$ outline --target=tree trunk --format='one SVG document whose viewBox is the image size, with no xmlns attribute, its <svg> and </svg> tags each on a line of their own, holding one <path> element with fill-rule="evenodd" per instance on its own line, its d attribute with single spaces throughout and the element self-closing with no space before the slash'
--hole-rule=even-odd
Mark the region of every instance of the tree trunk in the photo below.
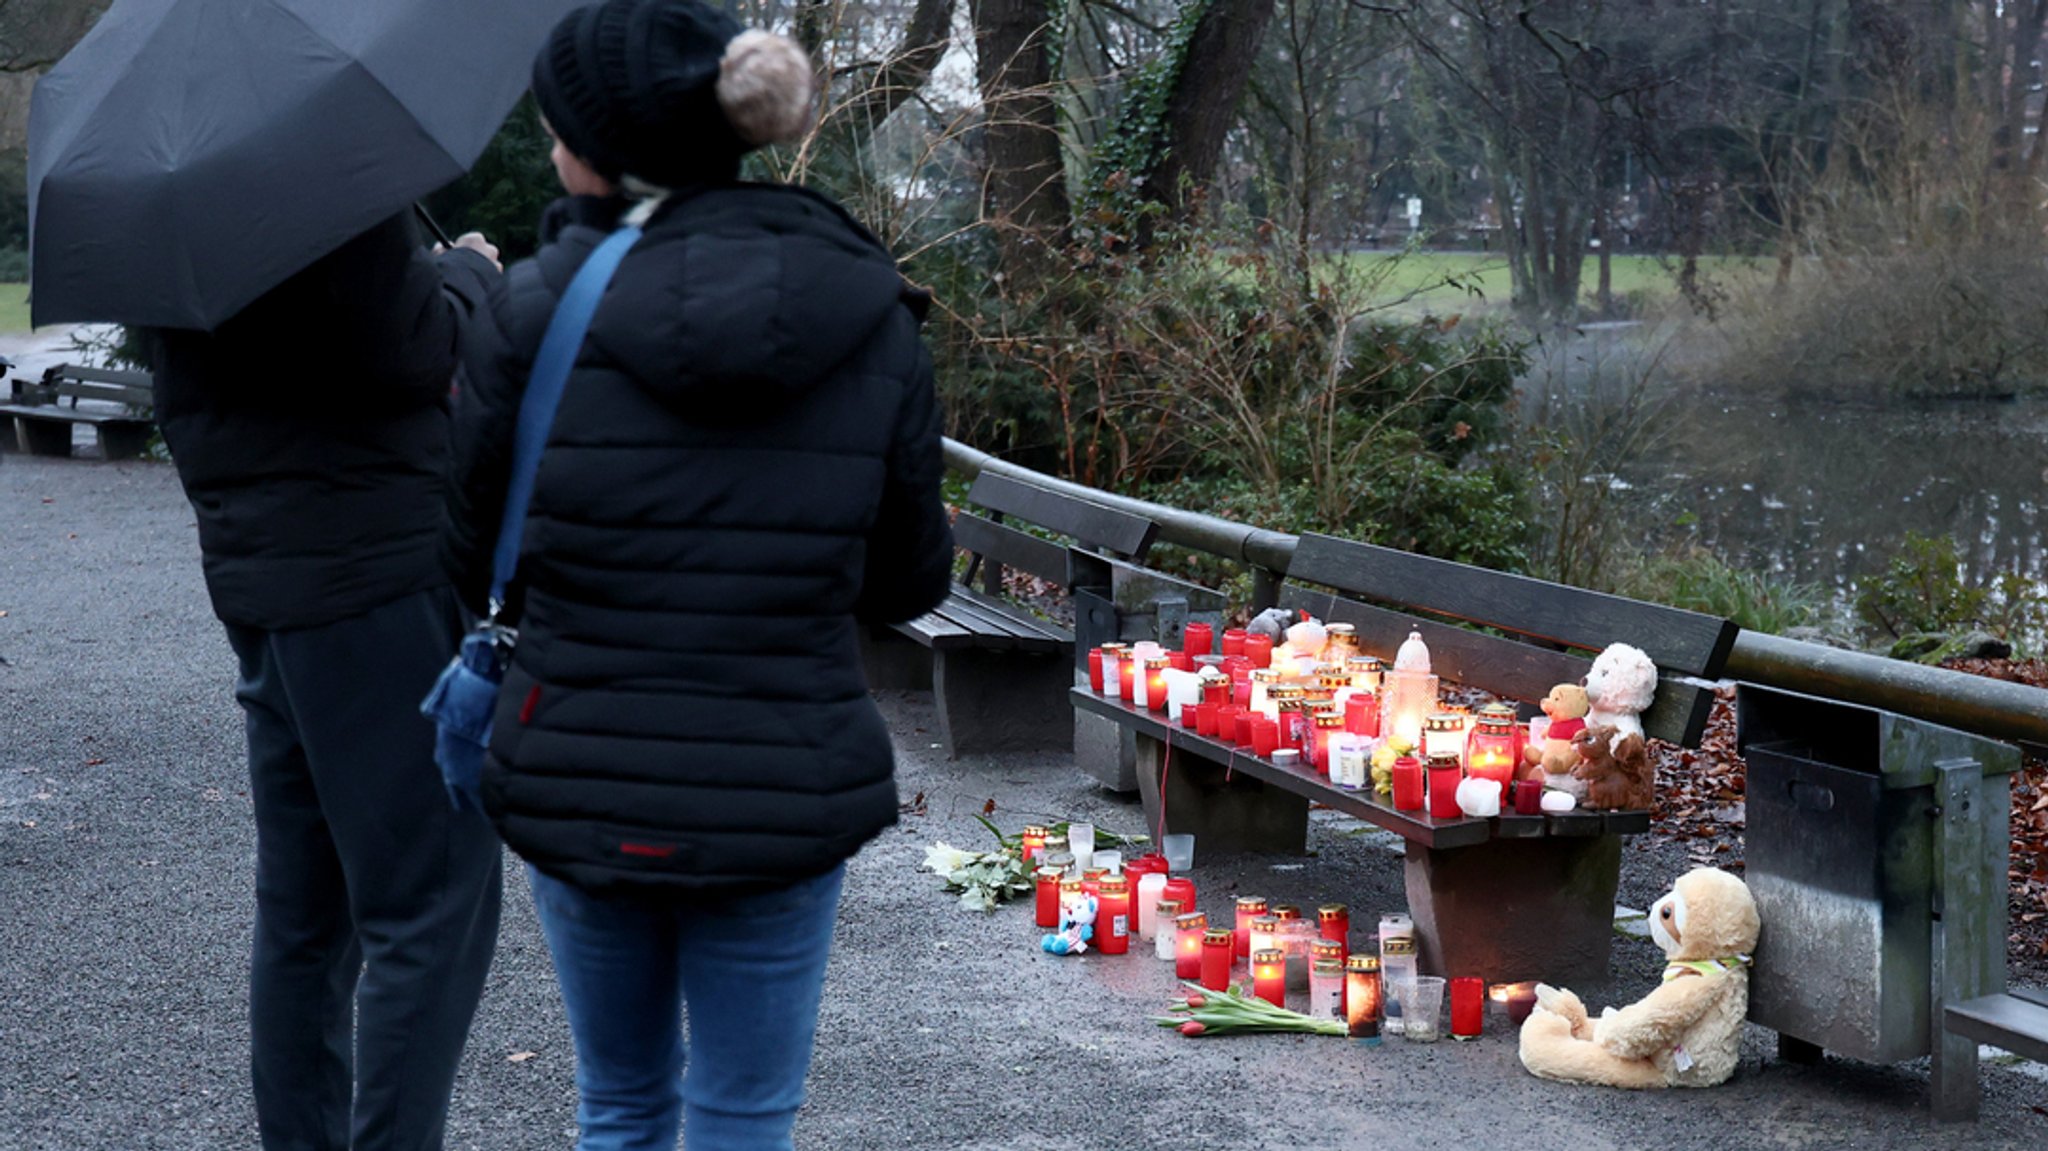
<svg viewBox="0 0 2048 1151">
<path fill-rule="evenodd" d="M 1175 215 L 1184 215 L 1200 201 L 1201 195 L 1212 179 L 1239 103 L 1275 8 L 1274 0 L 1189 0 L 1206 4 L 1189 42 L 1165 110 L 1164 145 L 1140 183 L 1146 197 L 1169 208 Z"/>
<path fill-rule="evenodd" d="M 1071 221 L 1052 74 L 1050 0 L 973 0 L 978 80 L 984 107 L 987 168 L 983 197 L 987 216 L 996 228 L 1006 268 L 1028 265 Z"/>
<path fill-rule="evenodd" d="M 854 145 L 862 145 L 887 118 L 922 89 L 951 43 L 951 27 L 957 0 L 918 0 L 897 45 L 875 69 L 864 88 L 860 89 L 834 117 Z M 823 40 L 825 16 L 822 3 L 811 3 L 798 17 L 799 36 L 814 53 L 813 41 Z"/>
</svg>

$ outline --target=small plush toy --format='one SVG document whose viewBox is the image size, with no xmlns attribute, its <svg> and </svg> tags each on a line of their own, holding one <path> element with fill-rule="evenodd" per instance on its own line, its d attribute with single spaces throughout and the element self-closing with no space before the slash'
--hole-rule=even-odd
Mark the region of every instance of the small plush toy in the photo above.
<svg viewBox="0 0 2048 1151">
<path fill-rule="evenodd" d="M 1571 770 L 1571 775 L 1584 784 L 1583 807 L 1594 810 L 1646 810 L 1652 805 L 1654 792 L 1654 769 L 1649 758 L 1644 736 L 1631 733 L 1617 736 L 1609 727 L 1592 726 L 1584 729 L 1573 739 L 1580 760 Z"/>
<path fill-rule="evenodd" d="M 1520 1058 L 1530 1073 L 1552 1080 L 1629 1088 L 1704 1087 L 1724 1083 L 1736 1066 L 1747 1003 L 1748 970 L 1760 927 L 1755 905 L 1743 880 L 1720 870 L 1703 868 L 1686 873 L 1650 911 L 1651 934 L 1669 958 L 1661 985 L 1635 1004 L 1589 1021 L 1584 1005 L 1573 992 L 1538 985 L 1537 1004 L 1520 1031 Z"/>
<path fill-rule="evenodd" d="M 1532 744 L 1524 750 L 1525 762 L 1517 777 L 1545 782 L 1577 794 L 1584 790 L 1571 782 L 1571 772 L 1579 756 L 1571 740 L 1585 727 L 1585 717 L 1591 706 L 1585 688 L 1576 684 L 1560 684 L 1553 687 L 1539 705 L 1551 722 L 1545 740 L 1540 744 Z"/>
<path fill-rule="evenodd" d="M 1650 707 L 1658 682 L 1657 667 L 1645 652 L 1628 644 L 1616 643 L 1610 645 L 1596 657 L 1585 679 L 1585 688 L 1590 704 L 1585 723 L 1616 729 L 1616 735 L 1643 734 L 1639 715 Z"/>
<path fill-rule="evenodd" d="M 1083 894 L 1076 898 L 1062 898 L 1059 928 L 1055 933 L 1048 933 L 1041 940 L 1042 950 L 1055 955 L 1079 954 L 1088 950 L 1088 941 L 1092 939 L 1099 905 L 1096 896 Z"/>
</svg>

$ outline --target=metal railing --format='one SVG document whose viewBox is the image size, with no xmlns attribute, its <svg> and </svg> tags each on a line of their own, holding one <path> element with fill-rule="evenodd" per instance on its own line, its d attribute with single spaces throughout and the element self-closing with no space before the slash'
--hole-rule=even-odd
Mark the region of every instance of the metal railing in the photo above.
<svg viewBox="0 0 2048 1151">
<path fill-rule="evenodd" d="M 1745 629 L 1739 632 L 1724 671 L 1729 678 L 1873 707 L 2001 739 L 2048 745 L 2048 690 L 1784 638 Z M 1216 555 L 1279 575 L 1286 573 L 1297 541 L 1296 536 L 1087 487 L 1004 461 L 949 438 L 943 447 L 948 468 L 970 480 L 985 470 L 1149 518 L 1159 525 L 1158 540 Z"/>
</svg>

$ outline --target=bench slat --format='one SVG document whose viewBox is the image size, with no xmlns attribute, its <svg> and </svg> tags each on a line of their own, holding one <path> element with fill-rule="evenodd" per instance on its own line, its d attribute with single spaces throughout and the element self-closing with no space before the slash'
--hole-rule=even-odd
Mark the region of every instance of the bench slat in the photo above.
<svg viewBox="0 0 2048 1151">
<path fill-rule="evenodd" d="M 972 588 L 957 585 L 953 590 L 950 602 L 963 603 L 998 618 L 1016 634 L 1044 639 L 1058 646 L 1072 645 L 1072 635 L 1052 622 L 1038 618 L 1026 610 L 1007 602 L 993 598 Z"/>
<path fill-rule="evenodd" d="M 1718 678 L 1739 630 L 1730 620 L 1314 533 L 1301 536 L 1287 571 L 1288 577 L 1387 603 L 1407 604 L 1422 610 L 1595 652 L 1614 641 L 1627 642 L 1644 650 L 1660 668 L 1688 675 Z"/>
<path fill-rule="evenodd" d="M 1011 515 L 1074 538 L 1086 546 L 1096 547 L 1134 558 L 1141 558 L 1155 539 L 1159 526 L 1149 519 L 984 470 L 970 488 L 968 500 L 984 508 Z"/>
<path fill-rule="evenodd" d="M 0 404 L 0 413 L 32 420 L 58 421 L 66 423 L 105 424 L 149 426 L 155 423 L 152 419 L 127 413 L 42 405 Z"/>
<path fill-rule="evenodd" d="M 985 557 L 1004 566 L 1017 569 L 1062 586 L 1068 582 L 1067 560 L 1068 548 L 962 510 L 953 520 L 954 543 L 962 549 Z"/>
<path fill-rule="evenodd" d="M 1060 650 L 1062 645 L 1057 637 L 1049 635 L 1030 621 L 1024 620 L 1008 609 L 971 598 L 966 589 L 957 588 L 939 610 L 955 623 L 991 637 L 1004 637 L 1009 641 L 1005 645 L 1033 652 L 1048 652 Z"/>
<path fill-rule="evenodd" d="M 1333 594 L 1290 585 L 1282 589 L 1280 606 L 1307 611 L 1324 622 L 1346 622 L 1355 625 L 1362 649 L 1390 660 L 1410 631 L 1419 631 L 1430 649 L 1433 669 L 1439 676 L 1523 701 L 1541 700 L 1555 684 L 1581 681 L 1591 666 L 1590 659 L 1432 621 L 1338 597 Z M 1651 708 L 1640 717 L 1647 735 L 1685 746 L 1697 746 L 1703 736 L 1714 696 L 1710 686 L 1672 677 L 1662 678 Z"/>
<path fill-rule="evenodd" d="M 976 646 L 977 638 L 975 634 L 941 615 L 935 610 L 911 620 L 891 625 L 892 629 L 928 648 L 936 649 L 951 649 Z"/>
<path fill-rule="evenodd" d="M 2010 994 L 1998 994 L 1947 1005 L 1944 1014 L 1944 1027 L 1947 1032 L 2002 1048 L 2036 1062 L 2048 1063 L 2048 1007 Z"/>
</svg>

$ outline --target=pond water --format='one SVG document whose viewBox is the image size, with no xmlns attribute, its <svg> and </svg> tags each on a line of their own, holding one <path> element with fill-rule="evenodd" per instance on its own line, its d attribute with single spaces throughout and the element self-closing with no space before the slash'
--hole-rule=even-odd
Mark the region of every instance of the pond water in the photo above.
<svg viewBox="0 0 2048 1151">
<path fill-rule="evenodd" d="M 1955 538 L 1971 577 L 2015 568 L 2038 580 L 2043 574 L 2043 496 L 2048 490 L 2048 400 L 1923 402 L 1855 402 L 1754 392 L 1700 382 L 1698 365 L 1683 364 L 1685 340 L 1673 344 L 1669 333 L 1599 332 L 1551 351 L 1523 385 L 1535 419 L 1560 395 L 1622 397 L 1637 387 L 1658 412 L 1656 445 L 1622 468 L 1618 482 L 1663 525 L 1689 524 L 1699 540 L 1729 562 L 1846 592 L 1857 577 L 1882 571 L 1908 532 Z"/>
</svg>

